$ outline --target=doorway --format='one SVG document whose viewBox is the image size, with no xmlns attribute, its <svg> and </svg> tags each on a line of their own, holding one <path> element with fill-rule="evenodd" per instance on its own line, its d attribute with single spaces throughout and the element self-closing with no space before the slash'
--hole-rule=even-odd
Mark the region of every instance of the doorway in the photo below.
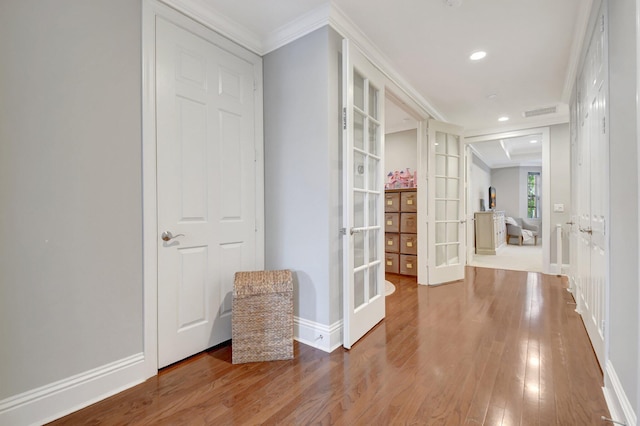
<svg viewBox="0 0 640 426">
<path fill-rule="evenodd" d="M 477 255 L 474 249 L 476 245 L 474 224 L 467 227 L 468 264 L 474 266 L 521 270 L 536 272 L 550 273 L 550 211 L 549 128 L 532 129 L 466 138 L 468 199 L 467 200 L 467 217 L 473 218 L 476 213 L 483 210 L 489 210 L 488 187 L 494 187 L 496 196 L 496 212 L 504 213 L 505 221 L 515 221 L 518 225 L 504 226 L 505 237 L 495 248 L 495 254 Z M 528 230 L 522 238 L 518 228 Z M 534 185 L 528 185 L 531 179 Z"/>
</svg>

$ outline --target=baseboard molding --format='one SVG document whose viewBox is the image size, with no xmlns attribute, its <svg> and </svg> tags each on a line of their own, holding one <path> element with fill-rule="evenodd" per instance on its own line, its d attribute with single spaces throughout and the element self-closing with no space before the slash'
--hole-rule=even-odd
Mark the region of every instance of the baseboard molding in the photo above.
<svg viewBox="0 0 640 426">
<path fill-rule="evenodd" d="M 637 416 L 633 409 L 633 406 L 626 395 L 611 361 L 607 361 L 606 366 L 605 385 L 603 391 L 610 413 L 612 419 L 618 421 L 622 421 L 628 426 L 637 426 Z"/>
<path fill-rule="evenodd" d="M 129 388 L 146 380 L 148 370 L 145 365 L 144 353 L 139 353 L 97 368 L 5 399 L 0 402 L 0 425 L 22 425 L 43 424 L 54 420 Z"/>
<path fill-rule="evenodd" d="M 331 352 L 342 345 L 342 332 L 343 322 L 341 320 L 329 326 L 304 319 L 298 317 L 294 317 L 294 339 L 299 342 L 327 352 Z"/>
<path fill-rule="evenodd" d="M 570 264 L 562 264 L 559 275 L 566 275 L 568 276 L 570 268 Z M 556 263 L 551 263 L 549 266 L 551 273 L 551 274 L 555 274 L 558 275 L 558 264 Z"/>
</svg>

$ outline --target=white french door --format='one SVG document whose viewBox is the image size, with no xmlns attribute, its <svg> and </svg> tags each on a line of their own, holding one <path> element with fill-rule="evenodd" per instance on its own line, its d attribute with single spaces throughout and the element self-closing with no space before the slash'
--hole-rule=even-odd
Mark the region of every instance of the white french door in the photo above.
<svg viewBox="0 0 640 426">
<path fill-rule="evenodd" d="M 343 258 L 344 266 L 343 289 L 343 346 L 348 349 L 385 317 L 384 277 L 383 214 L 384 182 L 383 178 L 384 126 L 384 76 L 347 40 L 343 40 L 343 230 Z"/>
<path fill-rule="evenodd" d="M 464 173 L 465 167 L 463 141 L 463 129 L 454 125 L 429 119 L 428 130 L 429 160 L 428 173 L 429 210 L 428 225 L 428 284 L 433 285 L 463 279 L 466 260 L 466 228 L 464 180 Z"/>
<path fill-rule="evenodd" d="M 196 33 L 157 16 L 156 21 L 156 82 L 158 290 L 158 367 L 166 366 L 231 338 L 231 312 L 234 275 L 236 271 L 262 269 L 263 260 L 257 249 L 256 199 L 259 192 L 256 181 L 256 146 L 254 106 L 254 69 L 251 63 L 222 48 L 202 35 L 202 30 Z"/>
</svg>

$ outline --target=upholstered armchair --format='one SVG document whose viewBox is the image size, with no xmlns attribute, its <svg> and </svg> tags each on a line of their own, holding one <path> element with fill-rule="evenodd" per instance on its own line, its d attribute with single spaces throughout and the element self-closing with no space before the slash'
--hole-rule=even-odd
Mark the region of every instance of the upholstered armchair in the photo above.
<svg viewBox="0 0 640 426">
<path fill-rule="evenodd" d="M 518 238 L 519 245 L 523 245 L 524 241 L 534 238 L 534 245 L 537 245 L 537 241 L 539 234 L 539 227 L 536 225 L 528 222 L 524 219 L 507 217 L 505 221 L 507 230 L 507 244 L 509 244 L 511 238 Z"/>
</svg>

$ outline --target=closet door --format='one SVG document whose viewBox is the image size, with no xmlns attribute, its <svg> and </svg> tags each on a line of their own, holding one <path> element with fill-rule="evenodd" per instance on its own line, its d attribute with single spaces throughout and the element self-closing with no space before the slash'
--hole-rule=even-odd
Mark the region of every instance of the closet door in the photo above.
<svg viewBox="0 0 640 426">
<path fill-rule="evenodd" d="M 158 360 L 160 367 L 173 363 L 231 338 L 231 304 L 235 271 L 261 269 L 263 261 L 258 254 L 256 221 L 257 213 L 256 154 L 254 80 L 254 69 L 251 63 L 222 48 L 202 35 L 158 17 L 156 21 L 156 64 L 157 146 Z"/>
<path fill-rule="evenodd" d="M 383 152 L 384 80 L 382 74 L 347 40 L 343 40 L 343 204 L 344 262 L 343 293 L 343 346 L 348 349 L 359 339 L 385 317 L 384 274 L 384 211 L 383 207 L 384 187 L 382 156 Z"/>
</svg>

